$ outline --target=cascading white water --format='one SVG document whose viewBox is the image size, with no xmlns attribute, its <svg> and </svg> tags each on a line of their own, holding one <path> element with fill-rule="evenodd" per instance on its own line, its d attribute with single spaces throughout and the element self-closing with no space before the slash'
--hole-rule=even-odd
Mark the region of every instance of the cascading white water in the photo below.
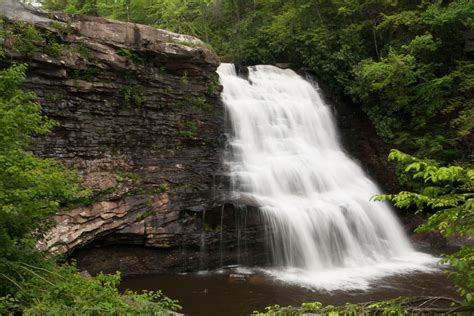
<svg viewBox="0 0 474 316">
<path fill-rule="evenodd" d="M 230 143 L 233 158 L 225 162 L 229 167 L 234 184 L 235 198 L 248 201 L 258 205 L 264 215 L 271 234 L 271 246 L 275 267 L 269 272 L 279 279 L 324 289 L 344 289 L 367 288 L 370 280 L 387 274 L 429 269 L 428 264 L 437 261 L 432 257 L 414 251 L 397 220 L 387 204 L 369 201 L 371 197 L 379 192 L 377 186 L 367 177 L 359 166 L 347 156 L 339 143 L 333 116 L 330 109 L 322 100 L 316 88 L 292 71 L 264 65 L 250 67 L 248 80 L 238 77 L 233 64 L 222 64 L 217 71 L 224 87 L 222 98 L 232 125 L 233 133 Z"/>
</svg>

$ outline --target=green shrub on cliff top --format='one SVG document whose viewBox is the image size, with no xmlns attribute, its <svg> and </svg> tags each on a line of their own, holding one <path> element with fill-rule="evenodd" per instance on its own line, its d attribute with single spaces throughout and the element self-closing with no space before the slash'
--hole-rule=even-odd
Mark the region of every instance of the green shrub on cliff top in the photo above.
<svg viewBox="0 0 474 316">
<path fill-rule="evenodd" d="M 3 27 L 6 31 L 3 31 L 5 37 L 8 38 L 10 48 L 24 55 L 28 55 L 35 52 L 41 52 L 53 57 L 59 57 L 68 49 L 69 45 L 62 42 L 59 36 L 58 36 L 53 33 L 47 32 L 35 26 L 19 21 L 10 21 L 8 22 L 3 22 Z"/>
</svg>

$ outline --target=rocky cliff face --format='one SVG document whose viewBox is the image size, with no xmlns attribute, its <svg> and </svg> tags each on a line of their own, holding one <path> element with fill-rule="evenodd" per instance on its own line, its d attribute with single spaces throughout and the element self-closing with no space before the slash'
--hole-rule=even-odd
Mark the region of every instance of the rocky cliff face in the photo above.
<svg viewBox="0 0 474 316">
<path fill-rule="evenodd" d="M 3 17 L 0 27 L 1 40 L 5 57 L 0 62 L 1 68 L 16 63 L 27 63 L 29 68 L 25 87 L 37 94 L 44 113 L 59 123 L 52 134 L 37 139 L 31 150 L 39 156 L 57 159 L 79 170 L 84 182 L 95 193 L 90 205 L 64 211 L 55 218 L 57 226 L 48 233 L 41 247 L 55 253 L 70 253 L 85 245 L 131 244 L 166 249 L 189 247 L 201 253 L 207 238 L 209 247 L 221 247 L 222 237 L 221 213 L 224 208 L 219 190 L 221 167 L 221 154 L 225 144 L 223 108 L 218 99 L 221 88 L 215 71 L 219 62 L 215 54 L 196 38 L 160 30 L 147 26 L 68 14 L 44 14 L 26 10 L 11 0 L 0 3 L 0 12 Z M 231 210 L 226 235 L 239 233 Z M 207 211 L 207 221 L 202 215 Z"/>
</svg>

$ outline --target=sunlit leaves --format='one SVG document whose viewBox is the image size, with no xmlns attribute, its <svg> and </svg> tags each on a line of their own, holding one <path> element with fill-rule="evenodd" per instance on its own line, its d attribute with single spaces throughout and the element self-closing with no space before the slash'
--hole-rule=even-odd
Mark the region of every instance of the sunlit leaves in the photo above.
<svg viewBox="0 0 474 316">
<path fill-rule="evenodd" d="M 0 72 L 0 192 L 0 214 L 4 212 L 13 215 L 28 218 L 32 224 L 36 216 L 41 216 L 54 211 L 63 203 L 87 196 L 87 191 L 83 191 L 80 187 L 77 173 L 69 171 L 55 161 L 38 159 L 26 151 L 26 147 L 30 144 L 32 134 L 42 134 L 47 132 L 54 126 L 53 122 L 40 114 L 40 107 L 32 93 L 22 91 L 19 87 L 25 78 L 26 65 L 17 65 Z M 32 227 L 23 222 L 25 232 L 29 231 Z M 0 219 L 0 224 L 5 222 Z"/>
<path fill-rule="evenodd" d="M 35 133 L 39 134 L 47 132 L 53 126 L 53 122 L 39 115 L 40 106 L 35 102 L 34 94 L 19 91 L 19 86 L 25 78 L 25 74 L 26 66 L 20 64 L 5 70 L 0 70 L 0 154 L 14 150 L 21 150 L 28 145 L 30 138 L 30 134 Z"/>
<path fill-rule="evenodd" d="M 427 24 L 431 26 L 442 26 L 446 24 L 460 24 L 464 26 L 469 27 L 473 25 L 474 6 L 471 0 L 456 0 L 451 2 L 448 6 L 443 6 L 440 2 L 434 5 L 429 5 L 426 9 L 421 15 L 422 22 Z"/>
<path fill-rule="evenodd" d="M 429 216 L 427 222 L 417 227 L 417 232 L 437 231 L 446 237 L 455 235 L 473 239 L 474 233 L 474 169 L 457 166 L 440 166 L 436 162 L 419 159 L 396 150 L 392 150 L 389 156 L 389 160 L 395 161 L 399 164 L 402 178 L 406 184 L 411 186 L 414 192 L 404 191 L 397 194 L 376 196 L 374 200 L 391 200 L 398 208 L 406 208 L 415 207 L 420 212 L 427 212 Z M 444 258 L 458 271 L 452 273 L 459 287 L 461 294 L 465 296 L 467 301 L 471 302 L 474 282 L 474 259 L 472 246 L 463 247 L 459 252 Z"/>
<path fill-rule="evenodd" d="M 69 170 L 56 161 L 36 158 L 26 150 L 31 141 L 32 134 L 43 134 L 49 131 L 55 124 L 40 114 L 41 109 L 33 94 L 19 89 L 25 78 L 26 65 L 17 65 L 4 70 L 0 71 L 0 272 L 3 276 L 0 286 L 0 296 L 17 289 L 14 282 L 20 282 L 15 266 L 18 261 L 27 262 L 41 262 L 41 257 L 34 248 L 34 239 L 42 230 L 48 215 L 52 214 L 62 206 L 89 198 L 90 191 L 81 188 L 79 175 L 75 172 Z M 14 281 L 4 282 L 5 277 Z"/>
<path fill-rule="evenodd" d="M 407 45 L 402 47 L 405 49 L 410 53 L 414 55 L 420 55 L 421 53 L 428 52 L 434 52 L 438 49 L 441 44 L 439 40 L 435 39 L 431 34 L 428 33 L 423 35 L 418 35 Z"/>
</svg>

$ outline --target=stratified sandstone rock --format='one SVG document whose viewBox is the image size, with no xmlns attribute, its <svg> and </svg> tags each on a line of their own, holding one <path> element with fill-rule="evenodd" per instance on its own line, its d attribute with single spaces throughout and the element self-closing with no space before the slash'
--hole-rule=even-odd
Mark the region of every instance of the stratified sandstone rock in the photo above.
<svg viewBox="0 0 474 316">
<path fill-rule="evenodd" d="M 217 56 L 198 39 L 142 25 L 63 13 L 47 14 L 27 10 L 13 0 L 3 0 L 0 4 L 0 15 L 5 17 L 0 23 L 1 44 L 6 56 L 0 60 L 0 69 L 16 63 L 28 63 L 28 77 L 24 87 L 37 94 L 44 113 L 59 123 L 50 135 L 39 137 L 31 148 L 36 155 L 56 159 L 79 170 L 85 185 L 91 188 L 94 194 L 94 203 L 90 206 L 66 210 L 54 218 L 58 224 L 45 237 L 41 247 L 55 253 L 69 253 L 91 242 L 103 240 L 109 244 L 130 244 L 169 249 L 189 244 L 194 247 L 204 227 L 200 213 L 221 204 L 216 176 L 221 169 L 221 154 L 224 144 L 223 108 L 218 100 L 220 86 L 215 71 L 219 63 Z"/>
<path fill-rule="evenodd" d="M 127 197 L 116 202 L 110 201 L 105 201 L 97 203 L 91 206 L 78 208 L 58 214 L 54 218 L 56 225 L 45 235 L 43 240 L 39 244 L 40 249 L 46 250 L 55 253 L 66 253 L 78 246 L 84 245 L 94 240 L 115 230 L 126 229 L 133 225 L 137 226 L 133 233 L 145 236 L 147 235 L 147 231 L 145 223 L 147 217 L 164 218 L 172 221 L 177 219 L 169 215 L 168 206 L 169 199 L 167 193 L 157 195 L 151 196 L 139 196 Z M 163 221 L 164 226 L 168 221 Z"/>
<path fill-rule="evenodd" d="M 101 192 L 102 191 L 111 189 L 112 190 L 116 188 L 118 184 L 117 177 L 113 174 L 109 172 L 92 172 L 84 174 L 83 179 L 83 185 L 97 192 Z"/>
</svg>

